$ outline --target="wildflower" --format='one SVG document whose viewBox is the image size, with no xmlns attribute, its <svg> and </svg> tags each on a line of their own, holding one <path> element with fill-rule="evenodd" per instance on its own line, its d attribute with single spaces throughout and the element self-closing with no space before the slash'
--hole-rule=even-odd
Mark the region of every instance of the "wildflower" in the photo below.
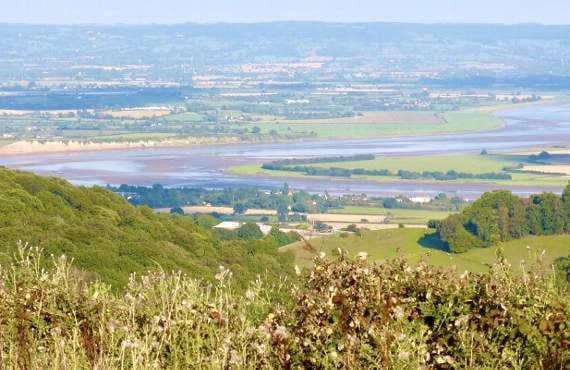
<svg viewBox="0 0 570 370">
<path fill-rule="evenodd" d="M 406 351 L 405 351 L 398 353 L 398 358 L 403 361 L 405 361 L 409 359 L 410 357 L 410 353 Z"/>
<path fill-rule="evenodd" d="M 357 254 L 357 258 L 360 260 L 366 260 L 368 257 L 368 253 L 364 252 L 360 252 Z"/>
<path fill-rule="evenodd" d="M 237 351 L 233 350 L 230 353 L 229 364 L 230 366 L 234 366 L 238 367 L 241 362 L 241 359 Z"/>
<path fill-rule="evenodd" d="M 247 291 L 245 293 L 245 297 L 248 301 L 253 302 L 255 299 L 255 294 L 251 289 L 247 289 Z"/>
<path fill-rule="evenodd" d="M 115 322 L 113 320 L 109 320 L 111 321 L 107 322 L 106 327 L 107 325 L 107 329 L 110 333 L 114 333 L 116 326 L 115 327 Z"/>
<path fill-rule="evenodd" d="M 301 270 L 298 265 L 296 265 L 294 266 L 295 272 L 295 273 L 297 276 L 301 275 Z"/>
<path fill-rule="evenodd" d="M 287 330 L 284 326 L 283 326 L 278 325 L 273 334 L 272 338 L 275 343 L 279 343 L 286 342 L 289 337 Z"/>
<path fill-rule="evenodd" d="M 457 327 L 463 326 L 467 324 L 468 323 L 470 318 L 469 315 L 462 315 L 457 319 L 455 320 L 454 325 Z"/>
<path fill-rule="evenodd" d="M 394 314 L 397 319 L 401 319 L 404 318 L 405 314 L 404 309 L 402 307 L 398 306 L 394 308 Z"/>
<path fill-rule="evenodd" d="M 253 346 L 257 353 L 260 355 L 264 354 L 266 351 L 266 346 L 263 344 L 259 343 L 255 343 Z"/>
<path fill-rule="evenodd" d="M 260 325 L 258 329 L 259 332 L 261 336 L 265 338 L 267 340 L 269 340 L 271 336 L 268 326 L 264 325 Z"/>
<path fill-rule="evenodd" d="M 223 266 L 219 266 L 219 272 L 215 275 L 215 279 L 220 280 L 218 281 L 223 281 L 227 278 L 231 278 L 232 274 L 231 271 Z"/>
<path fill-rule="evenodd" d="M 125 340 L 122 341 L 121 346 L 123 350 L 130 349 L 134 349 L 138 347 L 139 346 L 136 342 L 125 339 Z"/>
</svg>

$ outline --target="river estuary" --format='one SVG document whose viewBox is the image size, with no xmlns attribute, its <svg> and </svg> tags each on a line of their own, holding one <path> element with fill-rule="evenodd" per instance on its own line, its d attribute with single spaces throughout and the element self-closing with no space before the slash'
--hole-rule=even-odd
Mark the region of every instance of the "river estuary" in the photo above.
<svg viewBox="0 0 570 370">
<path fill-rule="evenodd" d="M 104 151 L 7 156 L 0 158 L 0 165 L 34 172 L 39 174 L 60 176 L 80 185 L 107 184 L 118 184 L 149 185 L 160 183 L 166 186 L 179 186 L 217 188 L 240 186 L 255 186 L 266 189 L 280 187 L 285 179 L 262 175 L 250 176 L 230 174 L 224 170 L 231 166 L 256 163 L 288 157 L 353 155 L 370 153 L 378 156 L 469 153 L 477 153 L 484 148 L 490 151 L 507 151 L 570 144 L 570 106 L 538 106 L 496 114 L 506 122 L 504 127 L 493 131 L 413 137 L 396 137 L 375 139 L 308 141 L 262 144 L 246 144 L 199 146 L 182 148 L 157 148 Z M 408 182 L 386 183 L 333 178 L 289 178 L 288 182 L 294 189 L 303 189 L 311 192 L 350 193 L 366 193 L 370 195 L 419 195 L 432 196 L 441 192 L 471 198 L 497 187 L 489 184 L 421 183 Z M 510 189 L 521 195 L 543 191 L 561 191 L 559 188 L 535 186 L 517 186 Z"/>
</svg>

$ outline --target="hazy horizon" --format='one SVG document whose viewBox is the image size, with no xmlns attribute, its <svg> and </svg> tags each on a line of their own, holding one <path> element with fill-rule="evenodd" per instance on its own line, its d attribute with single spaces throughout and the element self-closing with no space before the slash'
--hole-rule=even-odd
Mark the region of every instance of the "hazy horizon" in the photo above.
<svg viewBox="0 0 570 370">
<path fill-rule="evenodd" d="M 165 24 L 192 23 L 261 23 L 281 21 L 311 21 L 353 23 L 377 22 L 426 23 L 499 23 L 504 24 L 537 23 L 548 25 L 569 25 L 570 21 L 566 0 L 553 0 L 545 4 L 530 0 L 506 0 L 499 2 L 487 0 L 459 4 L 451 0 L 435 0 L 428 2 L 416 0 L 402 0 L 395 4 L 391 1 L 373 0 L 360 0 L 357 7 L 353 2 L 334 0 L 314 0 L 310 2 L 298 0 L 277 3 L 261 0 L 244 0 L 240 1 L 224 0 L 201 1 L 167 0 L 142 2 L 134 0 L 102 0 L 94 1 L 52 0 L 48 2 L 41 0 L 21 0 L 17 3 L 9 3 L 5 0 L 0 0 L 8 11 L 0 15 L 0 23 L 47 24 Z"/>
</svg>

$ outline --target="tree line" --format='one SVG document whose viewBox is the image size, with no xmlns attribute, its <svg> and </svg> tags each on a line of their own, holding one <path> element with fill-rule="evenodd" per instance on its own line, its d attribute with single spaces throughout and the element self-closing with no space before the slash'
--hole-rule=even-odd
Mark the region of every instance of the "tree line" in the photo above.
<svg viewBox="0 0 570 370">
<path fill-rule="evenodd" d="M 446 172 L 436 171 L 425 171 L 421 172 L 404 170 L 398 170 L 396 173 L 387 169 L 374 169 L 374 170 L 359 168 L 354 169 L 337 167 L 317 167 L 305 165 L 297 165 L 285 164 L 285 162 L 291 162 L 292 160 L 285 160 L 262 164 L 262 168 L 268 170 L 298 172 L 303 173 L 309 176 L 349 177 L 354 175 L 369 176 L 382 176 L 399 177 L 406 180 L 421 179 L 431 179 L 441 181 L 448 181 L 462 179 L 479 179 L 502 180 L 511 180 L 512 176 L 505 172 L 493 172 L 477 174 L 468 173 L 451 170 Z M 326 162 L 317 162 L 320 163 L 328 163 Z"/>
<path fill-rule="evenodd" d="M 561 196 L 551 193 L 536 194 L 528 198 L 520 198 L 508 191 L 503 190 L 485 193 L 481 198 L 465 209 L 461 213 L 452 215 L 441 222 L 430 222 L 430 226 L 437 228 L 440 239 L 444 242 L 451 252 L 461 253 L 476 247 L 490 247 L 509 240 L 519 239 L 528 235 L 554 235 L 570 232 L 570 183 Z"/>
</svg>

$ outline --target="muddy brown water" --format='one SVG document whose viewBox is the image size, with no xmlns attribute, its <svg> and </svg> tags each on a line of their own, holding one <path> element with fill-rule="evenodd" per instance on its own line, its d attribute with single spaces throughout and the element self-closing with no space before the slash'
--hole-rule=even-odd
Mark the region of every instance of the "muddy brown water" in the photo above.
<svg viewBox="0 0 570 370">
<path fill-rule="evenodd" d="M 372 139 L 305 141 L 282 143 L 215 145 L 178 148 L 152 148 L 105 151 L 6 156 L 0 158 L 0 165 L 34 172 L 38 174 L 60 176 L 80 185 L 113 184 L 151 185 L 159 182 L 166 186 L 178 186 L 216 188 L 255 186 L 264 189 L 280 187 L 286 180 L 293 188 L 316 192 L 327 191 L 332 194 L 349 193 L 364 193 L 377 196 L 400 195 L 432 196 L 442 192 L 467 198 L 475 198 L 483 192 L 494 189 L 498 186 L 487 184 L 459 184 L 442 182 L 430 183 L 403 182 L 383 183 L 350 179 L 328 178 L 278 178 L 260 175 L 251 176 L 230 174 L 224 170 L 231 166 L 256 163 L 284 158 L 312 156 L 334 156 L 370 153 L 379 156 L 426 155 L 464 153 L 477 153 L 484 148 L 491 152 L 570 144 L 570 105 L 546 107 L 542 106 L 504 112 L 497 115 L 506 121 L 505 127 L 493 131 L 411 137 L 396 137 Z M 544 191 L 562 191 L 559 187 L 535 186 L 502 186 L 523 195 Z"/>
</svg>

